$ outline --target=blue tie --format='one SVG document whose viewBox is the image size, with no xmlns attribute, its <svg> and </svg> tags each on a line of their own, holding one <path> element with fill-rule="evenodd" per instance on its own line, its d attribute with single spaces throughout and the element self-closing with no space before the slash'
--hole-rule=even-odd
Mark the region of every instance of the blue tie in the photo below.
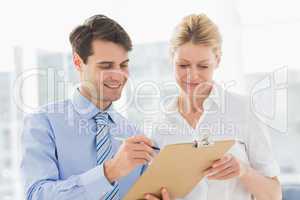
<svg viewBox="0 0 300 200">
<path fill-rule="evenodd" d="M 96 140 L 97 158 L 97 164 L 100 165 L 106 160 L 111 159 L 113 156 L 112 147 L 111 136 L 109 133 L 109 125 L 108 127 L 109 120 L 109 116 L 107 112 L 99 112 L 94 118 L 96 122 L 97 128 Z M 103 199 L 106 200 L 120 200 L 119 190 L 119 186 L 117 182 L 116 182 L 112 191 L 106 193 Z"/>
</svg>

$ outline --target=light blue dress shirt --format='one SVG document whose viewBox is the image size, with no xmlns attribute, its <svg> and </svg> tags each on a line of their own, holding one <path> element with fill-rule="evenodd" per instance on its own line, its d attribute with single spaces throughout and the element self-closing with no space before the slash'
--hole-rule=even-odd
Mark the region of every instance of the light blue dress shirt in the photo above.
<svg viewBox="0 0 300 200">
<path fill-rule="evenodd" d="M 96 124 L 93 118 L 100 110 L 77 90 L 73 94 L 71 99 L 55 103 L 42 107 L 38 112 L 30 114 L 25 118 L 22 139 L 22 148 L 23 152 L 21 166 L 21 170 L 24 182 L 25 195 L 27 200 L 72 200 L 99 200 L 107 192 L 112 190 L 113 186 L 107 179 L 104 174 L 103 165 L 97 166 L 96 155 L 96 143 L 95 139 L 96 131 Z M 133 135 L 141 134 L 135 126 L 118 113 L 110 106 L 107 111 L 110 116 L 111 123 L 109 124 L 112 137 L 113 152 L 116 153 L 122 142 L 114 139 L 114 137 L 129 137 Z M 125 195 L 133 184 L 141 174 L 143 170 L 143 166 L 138 166 L 130 174 L 118 180 L 121 198 Z"/>
</svg>

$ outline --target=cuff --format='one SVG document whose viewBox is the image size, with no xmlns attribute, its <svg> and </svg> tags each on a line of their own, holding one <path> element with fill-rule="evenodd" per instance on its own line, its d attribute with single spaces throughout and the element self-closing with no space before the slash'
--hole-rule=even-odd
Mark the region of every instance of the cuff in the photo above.
<svg viewBox="0 0 300 200">
<path fill-rule="evenodd" d="M 256 170 L 263 175 L 267 177 L 275 177 L 280 175 L 280 169 L 277 163 L 274 162 L 274 163 L 267 165 L 261 166 L 258 168 Z"/>
<path fill-rule="evenodd" d="M 92 169 L 81 175 L 80 174 L 79 181 L 79 185 L 84 187 L 86 191 L 87 199 L 92 200 L 98 200 L 108 192 L 112 190 L 113 190 L 114 186 L 109 182 L 104 173 L 104 171 L 103 164 Z"/>
</svg>

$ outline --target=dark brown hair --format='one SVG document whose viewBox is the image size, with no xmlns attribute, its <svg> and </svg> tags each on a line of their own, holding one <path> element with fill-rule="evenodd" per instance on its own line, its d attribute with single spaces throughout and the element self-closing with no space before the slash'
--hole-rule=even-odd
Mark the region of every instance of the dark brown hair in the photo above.
<svg viewBox="0 0 300 200">
<path fill-rule="evenodd" d="M 69 40 L 72 46 L 73 51 L 77 53 L 80 56 L 84 63 L 86 63 L 89 56 L 93 54 L 91 43 L 95 40 L 102 40 L 112 42 L 117 44 L 123 47 L 126 51 L 130 51 L 132 48 L 132 43 L 130 38 L 126 31 L 115 21 L 103 15 L 96 15 L 87 19 L 83 24 L 76 27 L 71 33 L 69 37 Z"/>
</svg>

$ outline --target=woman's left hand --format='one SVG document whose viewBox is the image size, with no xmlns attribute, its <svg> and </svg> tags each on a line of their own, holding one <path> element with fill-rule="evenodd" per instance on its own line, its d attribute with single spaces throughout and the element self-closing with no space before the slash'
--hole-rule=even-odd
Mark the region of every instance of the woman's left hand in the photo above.
<svg viewBox="0 0 300 200">
<path fill-rule="evenodd" d="M 240 177 L 244 176 L 247 172 L 247 166 L 231 154 L 227 154 L 220 159 L 214 162 L 212 166 L 204 172 L 204 174 L 208 179 L 221 180 L 225 180 L 230 179 L 236 177 Z"/>
</svg>

